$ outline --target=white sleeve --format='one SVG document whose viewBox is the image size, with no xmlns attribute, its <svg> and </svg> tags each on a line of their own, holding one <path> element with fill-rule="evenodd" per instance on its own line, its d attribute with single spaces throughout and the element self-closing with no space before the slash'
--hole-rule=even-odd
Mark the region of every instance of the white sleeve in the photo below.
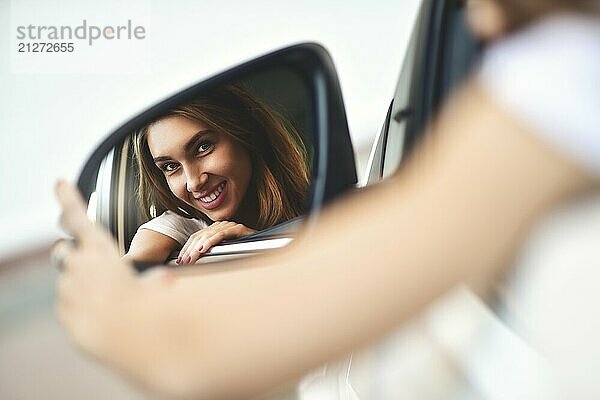
<svg viewBox="0 0 600 400">
<path fill-rule="evenodd" d="M 478 80 L 497 102 L 529 126 L 549 143 L 561 149 L 567 156 L 600 177 L 600 19 L 585 16 L 563 15 L 548 18 L 491 46 L 485 53 L 478 74 Z"/>
<path fill-rule="evenodd" d="M 171 211 L 166 211 L 161 215 L 145 223 L 138 228 L 138 231 L 142 229 L 146 229 L 161 233 L 174 239 L 183 246 L 192 234 L 206 227 L 207 223 L 203 221 L 195 219 L 189 219 L 179 215 Z"/>
</svg>

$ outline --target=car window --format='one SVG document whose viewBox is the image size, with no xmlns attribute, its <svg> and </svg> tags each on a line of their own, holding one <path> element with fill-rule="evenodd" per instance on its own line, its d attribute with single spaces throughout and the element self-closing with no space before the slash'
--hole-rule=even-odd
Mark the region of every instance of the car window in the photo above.
<svg viewBox="0 0 600 400">
<path fill-rule="evenodd" d="M 413 79 L 413 69 L 416 63 L 417 43 L 422 17 L 421 15 L 417 20 L 409 41 L 400 76 L 394 94 L 394 98 L 390 103 L 385 120 L 372 148 L 363 185 L 373 184 L 390 175 L 398 166 L 402 157 L 406 122 L 402 117 L 409 108 L 409 98 L 411 91 L 411 83 Z"/>
<path fill-rule="evenodd" d="M 410 109 L 409 99 L 417 46 L 417 30 L 415 30 L 412 35 L 408 48 L 406 57 L 403 65 L 395 92 L 391 110 L 388 120 L 386 139 L 384 145 L 384 149 L 383 166 L 381 176 L 383 178 L 390 176 L 398 167 L 402 158 L 403 152 L 407 118 L 411 110 Z"/>
<path fill-rule="evenodd" d="M 474 40 L 466 25 L 464 4 L 456 2 L 432 2 L 423 9 L 413 33 L 396 89 L 385 137 L 383 149 L 382 172 L 381 177 L 385 178 L 394 173 L 405 156 L 420 139 L 431 116 L 448 95 L 463 79 L 476 61 L 480 48 L 479 44 Z"/>
</svg>

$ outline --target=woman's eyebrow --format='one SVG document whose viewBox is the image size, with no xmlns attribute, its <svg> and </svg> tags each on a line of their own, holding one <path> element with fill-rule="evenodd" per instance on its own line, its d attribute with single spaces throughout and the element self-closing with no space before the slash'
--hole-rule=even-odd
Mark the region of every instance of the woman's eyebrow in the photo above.
<svg viewBox="0 0 600 400">
<path fill-rule="evenodd" d="M 153 158 L 154 163 L 160 162 L 163 161 L 171 160 L 171 157 L 167 156 L 161 156 Z"/>
<path fill-rule="evenodd" d="M 195 145 L 201 137 L 210 133 L 214 132 L 214 131 L 210 129 L 206 129 L 200 131 L 196 133 L 190 139 L 184 146 L 184 151 L 189 152 L 193 150 Z M 153 158 L 154 163 L 162 162 L 163 161 L 172 160 L 172 157 L 168 156 L 160 156 Z"/>
<path fill-rule="evenodd" d="M 201 138 L 201 137 L 213 132 L 214 131 L 210 129 L 206 129 L 198 132 L 185 144 L 184 148 L 186 152 L 190 152 L 195 150 L 194 148 L 196 144 Z"/>
</svg>

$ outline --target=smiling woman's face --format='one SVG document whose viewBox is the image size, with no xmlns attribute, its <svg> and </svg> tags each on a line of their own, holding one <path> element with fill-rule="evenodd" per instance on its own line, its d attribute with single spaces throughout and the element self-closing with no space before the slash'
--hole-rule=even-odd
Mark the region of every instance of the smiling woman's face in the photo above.
<svg viewBox="0 0 600 400">
<path fill-rule="evenodd" d="M 149 128 L 147 138 L 149 150 L 157 167 L 163 172 L 171 192 L 179 199 L 205 214 L 213 221 L 236 220 L 249 185 L 252 174 L 252 169 L 249 153 L 229 135 L 217 132 L 198 122 L 179 116 L 172 116 L 158 121 Z"/>
</svg>

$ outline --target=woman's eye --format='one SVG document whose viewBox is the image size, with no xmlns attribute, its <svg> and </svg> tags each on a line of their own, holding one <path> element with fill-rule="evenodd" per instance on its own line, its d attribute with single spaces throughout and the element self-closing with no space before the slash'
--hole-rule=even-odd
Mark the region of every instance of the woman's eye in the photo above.
<svg viewBox="0 0 600 400">
<path fill-rule="evenodd" d="M 199 144 L 197 152 L 200 153 L 205 153 L 211 150 L 213 146 L 213 145 L 211 142 L 205 141 Z"/>
<path fill-rule="evenodd" d="M 163 172 L 167 172 L 166 173 L 175 171 L 178 167 L 178 164 L 174 163 L 164 163 L 161 168 Z"/>
</svg>

